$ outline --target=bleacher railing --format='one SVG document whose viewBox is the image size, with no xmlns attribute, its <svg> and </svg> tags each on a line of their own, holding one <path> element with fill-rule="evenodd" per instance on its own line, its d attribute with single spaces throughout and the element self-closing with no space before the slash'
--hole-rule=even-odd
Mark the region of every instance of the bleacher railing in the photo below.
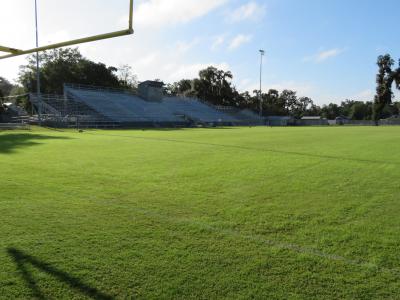
<svg viewBox="0 0 400 300">
<path fill-rule="evenodd" d="M 30 130 L 30 125 L 27 123 L 0 123 L 0 130 Z"/>
<path fill-rule="evenodd" d="M 90 85 L 78 84 L 65 83 L 67 84 L 64 84 L 64 91 L 66 87 L 67 88 L 75 89 L 80 90 L 87 90 L 101 92 L 121 93 L 134 95 L 138 95 L 137 94 L 135 91 L 127 89 L 115 88 L 106 87 Z"/>
</svg>

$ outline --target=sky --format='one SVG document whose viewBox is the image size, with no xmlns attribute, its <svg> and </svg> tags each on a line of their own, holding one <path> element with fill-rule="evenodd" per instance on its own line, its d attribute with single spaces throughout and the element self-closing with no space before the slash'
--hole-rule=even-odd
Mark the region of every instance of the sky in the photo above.
<svg viewBox="0 0 400 300">
<path fill-rule="evenodd" d="M 79 50 L 90 59 L 118 67 L 125 64 L 130 65 L 140 81 L 151 79 L 160 79 L 167 83 L 197 76 L 199 70 L 211 65 L 233 72 L 235 86 L 241 91 L 259 89 L 260 48 L 265 50 L 262 85 L 264 91 L 271 88 L 296 90 L 300 96 L 309 96 L 319 105 L 350 99 L 368 101 L 373 99 L 375 87 L 376 61 L 378 55 L 389 53 L 396 59 L 400 58 L 400 46 L 397 35 L 400 1 L 395 0 L 135 0 L 134 15 L 135 35 L 82 45 Z M 129 0 L 39 0 L 39 39 L 41 45 L 127 28 Z M 0 45 L 18 48 L 33 48 L 35 44 L 34 11 L 34 0 L 2 0 L 0 14 Z M 26 56 L 0 61 L 0 76 L 13 80 L 17 78 L 20 66 L 26 62 Z M 395 97 L 400 100 L 398 92 Z"/>
</svg>

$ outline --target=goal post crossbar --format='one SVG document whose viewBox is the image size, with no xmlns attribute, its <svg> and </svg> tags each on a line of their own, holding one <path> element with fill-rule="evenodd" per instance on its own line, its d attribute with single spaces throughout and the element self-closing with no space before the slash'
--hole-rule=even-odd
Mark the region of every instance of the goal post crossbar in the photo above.
<svg viewBox="0 0 400 300">
<path fill-rule="evenodd" d="M 9 53 L 0 57 L 0 60 L 28 54 L 30 54 L 63 47 L 91 42 L 108 39 L 130 35 L 134 33 L 133 26 L 133 0 L 130 0 L 129 25 L 128 29 L 113 32 L 102 34 L 92 36 L 63 42 L 26 50 L 21 50 L 4 46 L 0 46 L 0 52 L 4 52 Z"/>
<path fill-rule="evenodd" d="M 0 46 L 0 51 L 2 52 L 6 52 L 14 54 L 17 53 L 21 52 L 22 50 L 12 48 L 3 46 Z"/>
</svg>

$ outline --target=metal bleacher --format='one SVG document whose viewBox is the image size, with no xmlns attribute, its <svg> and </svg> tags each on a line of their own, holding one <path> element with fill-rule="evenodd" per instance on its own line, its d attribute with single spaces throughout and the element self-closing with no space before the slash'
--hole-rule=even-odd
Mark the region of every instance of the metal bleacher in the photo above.
<svg viewBox="0 0 400 300">
<path fill-rule="evenodd" d="M 43 122 L 50 126 L 59 127 L 76 127 L 78 122 L 80 123 L 82 127 L 116 127 L 117 124 L 108 118 L 85 104 L 85 103 L 77 101 L 66 96 L 41 94 L 39 100 L 36 94 L 30 94 L 30 101 L 37 112 L 41 111 L 41 117 Z"/>
<path fill-rule="evenodd" d="M 219 111 L 213 107 L 207 104 L 203 103 L 197 99 L 189 98 L 172 97 L 168 97 L 163 99 L 163 105 L 169 108 L 169 110 L 174 112 L 177 114 L 181 114 L 197 122 L 212 123 L 225 123 L 223 124 L 233 123 L 237 122 L 237 119 L 224 113 Z"/>
<path fill-rule="evenodd" d="M 129 91 L 107 89 L 85 86 L 69 85 L 65 85 L 65 95 L 75 101 L 80 101 L 113 121 L 128 124 L 183 124 L 189 121 L 195 123 L 233 124 L 239 120 L 229 115 L 219 111 L 210 105 L 203 103 L 197 99 L 176 97 L 165 97 L 160 101 L 153 102 L 145 100 Z"/>
<path fill-rule="evenodd" d="M 49 126 L 93 128 L 138 127 L 148 127 L 204 126 L 262 124 L 258 116 L 251 111 L 247 112 L 239 109 L 219 108 L 195 98 L 177 97 L 165 97 L 161 92 L 159 99 L 147 98 L 142 94 L 140 96 L 131 91 L 88 86 L 65 84 L 64 89 L 64 95 L 41 95 L 39 100 L 36 94 L 30 94 L 30 100 L 36 112 L 40 112 L 42 121 Z"/>
<path fill-rule="evenodd" d="M 233 107 L 225 106 L 220 106 L 216 107 L 216 109 L 222 112 L 235 118 L 236 120 L 235 125 L 262 125 L 266 124 L 264 118 L 259 116 L 259 115 L 252 111 L 248 109 L 241 109 Z"/>
<path fill-rule="evenodd" d="M 154 102 L 148 102 L 133 94 L 121 91 L 117 92 L 117 91 L 98 90 L 78 88 L 74 88 L 67 86 L 65 92 L 69 97 L 82 102 L 103 115 L 116 122 L 125 123 L 152 123 L 157 122 L 161 123 L 166 122 L 182 122 L 182 118 L 172 113 L 164 106 Z"/>
</svg>

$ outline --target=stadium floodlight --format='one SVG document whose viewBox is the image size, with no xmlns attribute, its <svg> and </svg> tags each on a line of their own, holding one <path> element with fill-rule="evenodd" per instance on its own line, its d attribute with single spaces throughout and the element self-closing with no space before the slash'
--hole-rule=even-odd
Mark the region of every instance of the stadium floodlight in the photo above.
<svg viewBox="0 0 400 300">
<path fill-rule="evenodd" d="M 85 43 L 108 39 L 130 35 L 134 33 L 133 26 L 133 0 L 130 0 L 129 15 L 129 24 L 128 28 L 123 30 L 102 34 L 92 36 L 73 40 L 52 44 L 45 46 L 37 47 L 32 49 L 24 50 L 17 49 L 3 46 L 0 46 L 0 52 L 9 53 L 0 57 L 0 61 L 2 59 L 10 58 L 23 55 L 35 53 L 53 49 Z"/>
<path fill-rule="evenodd" d="M 263 57 L 265 54 L 265 50 L 261 50 L 263 49 L 259 50 L 261 59 L 260 62 L 260 84 L 259 95 L 259 99 L 260 110 L 259 112 L 261 118 L 263 115 L 263 108 L 262 91 L 262 71 L 263 61 Z"/>
</svg>

